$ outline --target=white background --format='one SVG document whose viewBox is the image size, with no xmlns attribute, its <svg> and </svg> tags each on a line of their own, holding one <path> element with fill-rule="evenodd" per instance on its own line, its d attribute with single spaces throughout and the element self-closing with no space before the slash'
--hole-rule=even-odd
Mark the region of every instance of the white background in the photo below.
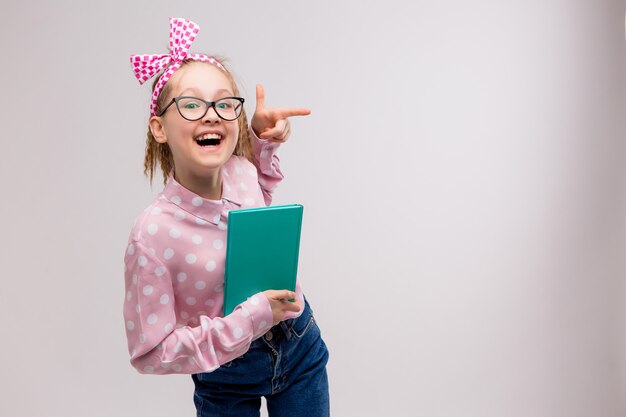
<svg viewBox="0 0 626 417">
<path fill-rule="evenodd" d="M 285 179 L 273 202 L 305 204 L 300 276 L 331 352 L 329 370 L 333 416 L 626 417 L 626 308 L 626 170 L 624 1 L 619 0 L 275 1 L 6 1 L 2 2 L 1 101 L 2 177 L 0 326 L 0 416 L 193 416 L 193 384 L 189 375 L 140 375 L 130 366 L 123 321 L 123 252 L 133 220 L 162 187 L 157 179 L 151 189 L 141 172 L 150 92 L 134 79 L 128 59 L 131 53 L 166 53 L 169 16 L 193 19 L 202 29 L 191 51 L 225 55 L 238 78 L 252 115 L 255 83 L 264 83 L 268 106 L 310 107 L 312 115 L 293 120 L 293 136 L 280 152 Z"/>
</svg>

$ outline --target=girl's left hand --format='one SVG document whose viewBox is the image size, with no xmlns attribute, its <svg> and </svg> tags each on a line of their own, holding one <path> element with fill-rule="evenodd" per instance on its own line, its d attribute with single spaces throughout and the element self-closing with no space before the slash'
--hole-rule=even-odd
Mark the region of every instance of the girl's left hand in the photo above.
<svg viewBox="0 0 626 417">
<path fill-rule="evenodd" d="M 290 137 L 290 124 L 287 118 L 293 116 L 304 116 L 310 114 L 310 110 L 305 108 L 297 108 L 293 109 L 285 108 L 266 108 L 264 101 L 265 99 L 263 86 L 257 83 L 256 88 L 256 108 L 251 122 L 251 126 L 256 135 L 260 138 L 275 142 L 283 143 Z"/>
</svg>

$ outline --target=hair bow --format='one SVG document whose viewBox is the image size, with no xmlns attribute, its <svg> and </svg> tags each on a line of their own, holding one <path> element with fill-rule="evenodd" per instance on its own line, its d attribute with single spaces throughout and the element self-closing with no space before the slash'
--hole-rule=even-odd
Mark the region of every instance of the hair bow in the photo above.
<svg viewBox="0 0 626 417">
<path fill-rule="evenodd" d="M 156 115 L 157 99 L 163 87 L 174 72 L 179 68 L 185 59 L 212 63 L 221 69 L 225 70 L 223 66 L 214 58 L 200 54 L 189 54 L 188 51 L 200 29 L 197 24 L 189 20 L 182 18 L 170 18 L 169 46 L 170 50 L 170 54 L 156 54 L 130 55 L 130 61 L 136 77 L 141 85 L 156 74 L 165 69 L 154 89 L 150 107 L 151 115 Z"/>
</svg>

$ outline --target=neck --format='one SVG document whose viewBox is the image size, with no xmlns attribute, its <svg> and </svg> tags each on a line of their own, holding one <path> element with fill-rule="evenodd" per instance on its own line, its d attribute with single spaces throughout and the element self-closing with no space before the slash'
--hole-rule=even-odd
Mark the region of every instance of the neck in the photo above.
<svg viewBox="0 0 626 417">
<path fill-rule="evenodd" d="M 222 184 L 221 169 L 217 168 L 210 171 L 209 175 L 203 176 L 197 176 L 189 172 L 183 170 L 174 172 L 174 179 L 181 185 L 203 198 L 210 200 L 220 200 L 222 192 Z"/>
</svg>

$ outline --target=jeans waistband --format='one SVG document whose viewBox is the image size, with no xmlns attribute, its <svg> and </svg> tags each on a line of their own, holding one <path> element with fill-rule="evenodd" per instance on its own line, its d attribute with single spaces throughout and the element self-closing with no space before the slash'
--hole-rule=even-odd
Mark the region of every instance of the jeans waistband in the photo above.
<svg viewBox="0 0 626 417">
<path fill-rule="evenodd" d="M 283 321 L 274 326 L 267 332 L 264 335 L 252 342 L 250 348 L 261 346 L 265 344 L 274 345 L 284 339 L 290 340 L 292 336 L 292 328 L 300 321 L 306 321 L 311 317 L 312 313 L 309 304 L 305 298 L 305 303 L 304 308 L 300 316 Z"/>
</svg>

